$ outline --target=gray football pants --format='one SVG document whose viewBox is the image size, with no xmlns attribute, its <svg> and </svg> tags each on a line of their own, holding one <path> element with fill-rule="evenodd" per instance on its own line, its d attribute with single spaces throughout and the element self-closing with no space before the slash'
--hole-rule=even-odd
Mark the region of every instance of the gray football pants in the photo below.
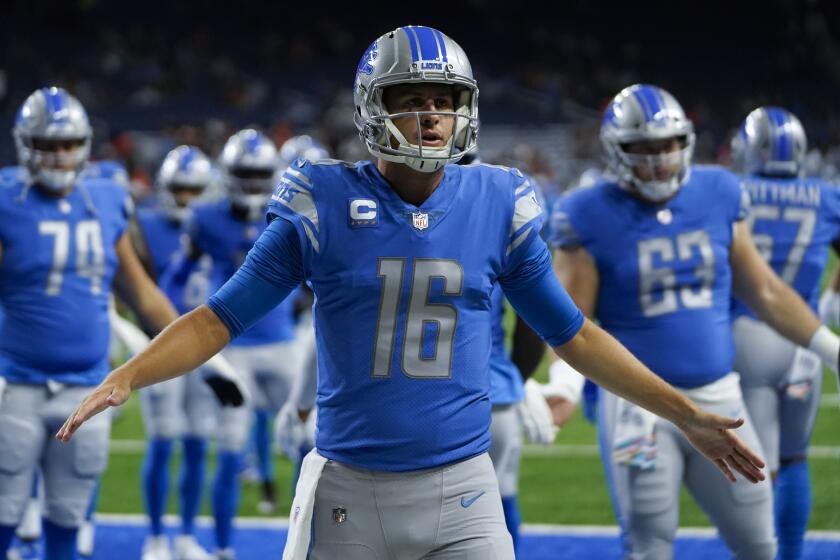
<svg viewBox="0 0 840 560">
<path fill-rule="evenodd" d="M 491 446 L 489 452 L 499 483 L 501 497 L 508 497 L 515 496 L 518 492 L 518 484 L 523 442 L 522 430 L 516 408 L 516 403 L 504 405 L 495 405 L 492 409 L 491 438 Z"/>
<path fill-rule="evenodd" d="M 794 360 L 797 354 L 797 347 L 765 324 L 747 317 L 740 317 L 733 325 L 736 348 L 735 368 L 741 375 L 741 385 L 746 404 L 767 457 L 768 470 L 774 472 L 778 470 L 781 462 L 805 459 L 814 425 L 820 398 L 822 378 L 822 364 L 814 354 L 804 369 L 812 369 L 812 375 L 803 379 L 792 379 Z M 808 360 L 807 356 L 799 358 Z"/>
<path fill-rule="evenodd" d="M 310 560 L 514 560 L 512 541 L 505 524 L 497 483 L 492 464 L 486 453 L 478 456 L 449 466 L 414 472 L 394 473 L 366 470 L 331 461 L 327 462 L 316 487 Z"/>
<path fill-rule="evenodd" d="M 79 527 L 84 519 L 97 478 L 104 471 L 107 461 L 110 430 L 110 410 L 103 411 L 84 424 L 74 435 L 69 443 L 61 443 L 53 436 L 93 387 L 9 384 L 6 388 L 0 408 L 0 525 L 18 525 L 31 492 L 33 477 L 38 465 L 43 476 L 45 500 L 43 516 L 56 524 L 65 527 Z"/>
<path fill-rule="evenodd" d="M 752 484 L 739 475 L 736 483 L 729 482 L 713 463 L 693 448 L 683 434 L 670 422 L 658 418 L 656 424 L 657 455 L 655 467 L 647 470 L 614 463 L 612 459 L 612 438 L 617 397 L 602 388 L 599 392 L 599 431 L 600 445 L 614 506 L 623 531 L 627 558 L 634 560 L 665 560 L 673 558 L 673 543 L 679 523 L 679 494 L 683 481 L 697 502 L 717 528 L 722 539 L 736 558 L 742 560 L 773 560 L 776 553 L 773 517 L 772 490 L 770 478 L 758 484 Z M 746 417 L 746 424 L 737 430 L 737 435 L 752 449 L 763 457 L 759 440 L 742 399 L 729 399 L 714 403 L 698 403 L 708 412 L 731 417 Z"/>
</svg>

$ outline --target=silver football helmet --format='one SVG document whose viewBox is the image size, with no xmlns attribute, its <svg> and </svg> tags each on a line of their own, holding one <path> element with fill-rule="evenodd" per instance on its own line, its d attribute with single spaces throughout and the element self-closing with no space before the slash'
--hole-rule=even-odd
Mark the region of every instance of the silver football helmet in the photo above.
<svg viewBox="0 0 840 560">
<path fill-rule="evenodd" d="M 170 218 L 179 222 L 183 221 L 188 211 L 187 207 L 179 204 L 173 191 L 182 189 L 192 191 L 199 195 L 203 193 L 213 180 L 213 171 L 211 161 L 200 149 L 191 146 L 181 145 L 170 151 L 164 159 L 157 176 L 158 198 L 161 206 Z"/>
<path fill-rule="evenodd" d="M 673 196 L 689 178 L 695 142 L 693 123 L 687 118 L 681 106 L 670 93 L 659 87 L 643 84 L 636 84 L 626 88 L 616 95 L 607 108 L 600 129 L 600 140 L 603 146 L 608 173 L 613 176 L 623 188 L 634 191 L 644 198 L 653 202 L 662 202 Z M 676 137 L 682 141 L 682 148 L 675 152 L 659 154 L 633 154 L 626 151 L 626 145 L 638 141 L 662 140 Z M 675 167 L 679 164 L 679 171 L 665 180 L 640 180 L 634 170 L 638 168 L 648 168 L 654 176 L 653 170 L 660 167 Z"/>
<path fill-rule="evenodd" d="M 807 147 L 807 139 L 803 126 L 797 117 L 787 110 L 777 107 L 759 107 L 751 112 L 746 118 L 731 143 L 733 165 L 734 169 L 742 173 L 778 176 L 795 176 L 803 173 Z"/>
<path fill-rule="evenodd" d="M 309 135 L 298 135 L 290 138 L 283 143 L 279 153 L 281 162 L 285 165 L 287 165 L 298 159 L 303 159 L 312 162 L 324 159 L 328 159 L 330 155 L 327 149 L 319 142 Z"/>
<path fill-rule="evenodd" d="M 89 158 L 92 138 L 92 131 L 86 111 L 79 101 L 62 88 L 50 87 L 36 90 L 23 103 L 18 112 L 12 132 L 15 142 L 19 164 L 27 169 L 33 182 L 51 190 L 60 191 L 73 185 Z M 53 150 L 38 148 L 38 141 L 56 141 L 54 140 L 78 141 L 80 146 L 65 150 Z M 72 165 L 73 169 L 64 169 Z"/>
<path fill-rule="evenodd" d="M 364 143 L 374 157 L 407 165 L 413 169 L 424 172 L 434 172 L 445 164 L 457 162 L 463 155 L 476 149 L 479 123 L 478 114 L 478 87 L 473 75 L 470 63 L 463 49 L 453 40 L 439 31 L 424 26 L 405 26 L 384 34 L 371 44 L 363 55 L 357 69 L 354 86 L 354 122 Z M 452 85 L 454 90 L 455 111 L 439 112 L 418 111 L 390 114 L 383 102 L 383 90 L 390 86 L 410 83 L 432 83 Z M 419 120 L 430 113 L 455 119 L 453 133 L 446 145 L 439 147 L 424 147 L 420 132 Z M 418 138 L 407 139 L 395 126 L 393 118 L 411 116 L 418 120 Z"/>
<path fill-rule="evenodd" d="M 228 191 L 234 204 L 248 210 L 249 220 L 254 221 L 260 219 L 268 199 L 274 188 L 279 168 L 278 153 L 275 145 L 268 137 L 254 129 L 245 129 L 236 133 L 227 140 L 220 155 L 220 163 Z"/>
</svg>

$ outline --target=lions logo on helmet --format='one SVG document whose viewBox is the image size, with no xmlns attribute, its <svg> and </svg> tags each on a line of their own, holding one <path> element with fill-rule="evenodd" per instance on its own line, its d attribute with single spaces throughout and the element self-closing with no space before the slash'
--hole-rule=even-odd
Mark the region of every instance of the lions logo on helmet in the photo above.
<svg viewBox="0 0 840 560">
<path fill-rule="evenodd" d="M 406 26 L 384 34 L 367 48 L 358 66 L 354 86 L 354 122 L 364 143 L 374 157 L 407 165 L 416 171 L 433 172 L 448 163 L 454 163 L 477 148 L 478 121 L 478 89 L 469 61 L 462 48 L 450 38 L 437 30 L 421 26 Z M 411 83 L 447 84 L 453 87 L 455 110 L 433 114 L 455 118 L 454 133 L 443 147 L 423 147 L 422 137 L 407 139 L 397 128 L 391 119 L 411 115 L 417 118 L 429 113 L 421 111 L 390 114 L 383 102 L 383 90 L 390 86 Z"/>
<path fill-rule="evenodd" d="M 663 89 L 652 85 L 636 84 L 623 89 L 611 102 L 605 111 L 600 130 L 600 140 L 604 149 L 608 172 L 615 177 L 621 186 L 634 191 L 647 200 L 654 202 L 662 202 L 672 197 L 688 181 L 695 140 L 693 124 L 686 116 L 681 106 L 672 95 Z M 681 146 L 677 152 L 642 154 L 631 153 L 626 150 L 628 144 L 643 141 L 665 140 L 672 138 L 679 139 Z M 637 175 L 637 169 L 645 168 L 652 171 L 660 167 L 675 168 L 679 170 L 666 179 L 651 178 L 643 180 Z"/>
<path fill-rule="evenodd" d="M 73 185 L 84 167 L 90 154 L 92 131 L 86 111 L 79 101 L 62 88 L 50 87 L 36 90 L 23 103 L 18 111 L 13 131 L 19 164 L 27 169 L 33 182 L 50 190 L 61 191 Z"/>
<path fill-rule="evenodd" d="M 277 150 L 273 142 L 263 134 L 253 129 L 244 129 L 230 137 L 223 148 L 220 158 L 220 162 L 231 199 L 235 205 L 248 211 L 248 220 L 253 221 L 260 219 L 269 197 L 273 190 L 279 168 L 279 162 Z"/>
<path fill-rule="evenodd" d="M 740 172 L 746 174 L 758 174 L 774 176 L 795 176 L 802 173 L 807 150 L 807 139 L 803 126 L 797 117 L 787 110 L 777 107 L 759 107 L 751 112 L 743 122 L 738 133 L 731 141 L 733 167 Z"/>
<path fill-rule="evenodd" d="M 213 179 L 213 172 L 212 165 L 208 157 L 198 148 L 186 145 L 181 145 L 170 151 L 164 159 L 157 176 L 158 198 L 161 206 L 172 220 L 182 222 L 188 212 L 186 200 L 199 196 L 203 193 Z M 187 197 L 183 196 L 181 192 L 187 192 Z"/>
</svg>

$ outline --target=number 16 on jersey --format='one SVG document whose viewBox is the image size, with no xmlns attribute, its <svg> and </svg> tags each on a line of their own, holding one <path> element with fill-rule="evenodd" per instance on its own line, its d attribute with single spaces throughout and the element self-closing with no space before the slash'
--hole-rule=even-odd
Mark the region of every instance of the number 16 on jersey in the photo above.
<svg viewBox="0 0 840 560">
<path fill-rule="evenodd" d="M 442 295 L 456 297 L 462 296 L 464 277 L 463 267 L 456 260 L 419 258 L 413 260 L 413 270 L 409 285 L 407 312 L 400 317 L 401 298 L 406 274 L 407 258 L 379 258 L 377 276 L 381 279 L 382 285 L 375 338 L 372 377 L 377 378 L 387 378 L 391 376 L 390 370 L 398 329 L 402 329 L 403 334 L 399 360 L 404 373 L 411 378 L 428 379 L 450 378 L 454 340 L 458 317 L 457 307 L 448 303 L 431 303 L 430 298 L 434 278 L 442 280 Z"/>
</svg>

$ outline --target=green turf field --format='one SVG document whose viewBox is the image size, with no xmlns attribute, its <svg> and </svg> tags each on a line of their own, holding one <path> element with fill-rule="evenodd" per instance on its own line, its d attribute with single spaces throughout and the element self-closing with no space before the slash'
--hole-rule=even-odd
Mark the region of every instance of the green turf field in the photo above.
<svg viewBox="0 0 840 560">
<path fill-rule="evenodd" d="M 600 462 L 594 451 L 596 442 L 595 429 L 578 414 L 559 435 L 554 446 L 546 448 L 527 446 L 522 468 L 520 498 L 524 521 L 532 523 L 597 524 L 614 524 L 612 512 Z M 138 513 L 143 512 L 140 489 L 143 432 L 138 400 L 135 395 L 123 408 L 121 416 L 114 422 L 113 437 L 115 443 L 103 482 L 99 511 L 118 513 Z M 816 456 L 811 459 L 814 503 L 810 528 L 840 530 L 840 410 L 837 403 L 826 402 L 819 411 L 813 442 L 817 451 L 830 456 Z M 286 516 L 290 505 L 291 465 L 284 457 L 276 457 L 276 468 L 279 489 L 283 490 L 280 515 Z M 681 524 L 685 526 L 707 526 L 708 520 L 684 493 Z M 256 507 L 258 493 L 255 486 L 245 484 L 240 514 L 248 516 L 259 516 Z M 836 396 L 836 385 L 830 375 L 825 374 L 824 394 Z M 176 453 L 171 481 L 177 483 L 177 458 Z M 170 504 L 170 511 L 176 512 L 174 495 Z"/>
<path fill-rule="evenodd" d="M 521 472 L 520 499 L 524 521 L 531 523 L 584 524 L 615 524 L 603 473 L 597 453 L 595 429 L 578 412 L 549 448 L 526 446 Z M 819 410 L 812 442 L 812 457 L 810 463 L 813 482 L 813 507 L 809 528 L 816 530 L 840 530 L 840 403 L 833 374 L 826 370 L 823 385 L 823 401 Z M 140 488 L 143 430 L 138 401 L 135 394 L 122 408 L 121 413 L 114 423 L 112 437 L 116 444 L 112 446 L 109 465 L 103 479 L 99 511 L 115 513 L 141 513 L 143 509 Z M 287 516 L 290 502 L 292 467 L 284 457 L 278 456 L 275 461 L 278 487 L 281 491 L 280 516 Z M 687 492 L 683 491 L 681 513 L 681 526 L 709 526 L 707 518 L 693 503 Z M 246 516 L 260 516 L 255 507 L 259 497 L 256 486 L 245 484 L 239 514 Z M 175 497 L 178 457 L 176 452 L 171 479 L 173 488 L 169 511 L 176 512 Z M 547 363 L 546 359 L 535 376 L 545 382 Z M 837 265 L 833 252 L 825 279 Z M 213 469 L 211 458 L 208 481 Z M 506 318 L 509 324 L 512 318 L 510 312 Z"/>
</svg>

